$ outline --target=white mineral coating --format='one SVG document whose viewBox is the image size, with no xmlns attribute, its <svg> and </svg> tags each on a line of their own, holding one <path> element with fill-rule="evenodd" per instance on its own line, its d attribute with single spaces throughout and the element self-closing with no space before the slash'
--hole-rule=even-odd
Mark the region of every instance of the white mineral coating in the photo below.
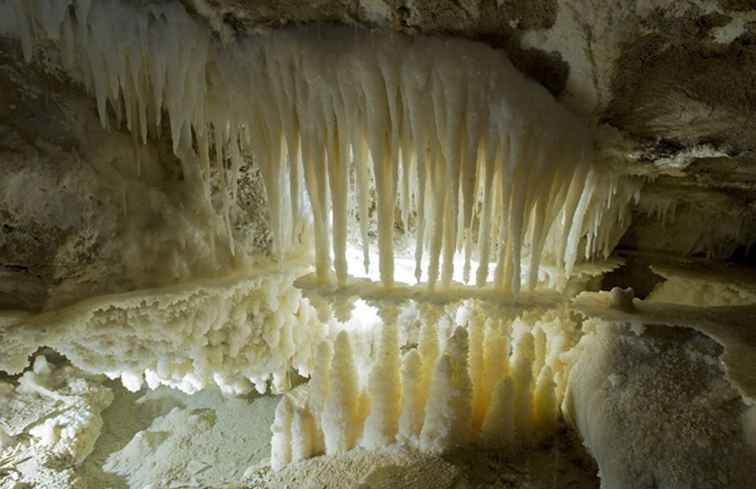
<svg viewBox="0 0 756 489">
<path fill-rule="evenodd" d="M 633 304 L 634 292 L 632 288 L 622 289 L 618 287 L 614 287 L 610 292 L 610 306 L 627 312 L 631 312 L 635 309 Z"/>
<path fill-rule="evenodd" d="M 580 433 L 585 445 L 598 463 L 602 488 L 621 489 L 651 487 L 701 487 L 743 489 L 751 487 L 756 473 L 756 453 L 749 448 L 742 420 L 748 408 L 737 389 L 728 381 L 718 357 L 722 350 L 713 340 L 691 330 L 649 325 L 641 335 L 633 332 L 623 322 L 617 323 L 591 318 L 583 324 L 587 332 L 576 349 L 577 359 L 570 371 L 570 385 L 565 403 L 565 417 Z"/>
<path fill-rule="evenodd" d="M 152 389 L 160 385 L 167 385 L 189 393 L 196 392 L 208 385 L 217 384 L 226 394 L 239 395 L 249 392 L 254 384 L 258 391 L 265 392 L 271 379 L 274 390 L 286 387 L 287 372 L 293 368 L 303 375 L 309 375 L 315 359 L 317 344 L 326 337 L 327 329 L 317 318 L 314 309 L 291 284 L 297 272 L 260 267 L 256 273 L 221 279 L 197 281 L 182 285 L 93 298 L 59 310 L 42 313 L 19 322 L 2 332 L 13 340 L 0 346 L 7 354 L 0 357 L 0 369 L 16 373 L 26 365 L 28 352 L 47 345 L 63 354 L 78 368 L 91 373 L 103 373 L 112 378 L 120 377 L 125 387 L 136 391 L 145 384 Z"/>
<path fill-rule="evenodd" d="M 3 444 L 11 446 L 24 439 L 29 439 L 31 444 L 21 446 L 32 451 L 29 457 L 53 456 L 59 460 L 58 469 L 68 466 L 79 466 L 91 454 L 100 435 L 103 424 L 101 414 L 113 401 L 113 393 L 96 379 L 90 378 L 70 367 L 55 367 L 42 355 L 37 355 L 34 360 L 34 367 L 19 378 L 15 389 L 8 384 L 2 390 L 0 398 L 3 408 L 0 412 L 0 429 Z M 33 478 L 33 474 L 26 475 Z"/>
<path fill-rule="evenodd" d="M 697 306 L 735 306 L 756 304 L 756 279 L 748 268 L 729 265 L 716 266 L 716 264 L 706 265 L 701 264 L 684 266 L 654 265 L 649 268 L 655 273 L 666 280 L 656 285 L 646 299 L 651 302 Z"/>
</svg>

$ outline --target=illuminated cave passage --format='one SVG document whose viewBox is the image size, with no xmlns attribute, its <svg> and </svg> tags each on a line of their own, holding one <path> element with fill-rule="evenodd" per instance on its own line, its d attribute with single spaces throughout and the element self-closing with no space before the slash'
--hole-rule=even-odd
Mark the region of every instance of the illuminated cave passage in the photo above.
<svg viewBox="0 0 756 489">
<path fill-rule="evenodd" d="M 186 0 L 0 0 L 0 489 L 38 488 L 499 488 L 750 488 L 756 478 L 756 280 L 751 244 L 756 240 L 756 134 L 749 122 L 756 105 L 744 95 L 756 70 L 751 11 L 713 0 L 683 8 L 662 0 L 630 9 L 562 0 L 519 2 L 370 2 L 257 2 Z"/>
</svg>

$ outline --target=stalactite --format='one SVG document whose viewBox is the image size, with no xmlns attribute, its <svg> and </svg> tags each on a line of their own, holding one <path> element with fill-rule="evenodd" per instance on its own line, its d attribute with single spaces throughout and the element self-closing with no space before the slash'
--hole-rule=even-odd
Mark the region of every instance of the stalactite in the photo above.
<svg viewBox="0 0 756 489">
<path fill-rule="evenodd" d="M 349 271 L 346 256 L 347 197 L 356 191 L 365 268 L 369 267 L 369 220 L 376 218 L 380 278 L 389 287 L 394 281 L 395 208 L 405 231 L 414 218 L 416 277 L 420 281 L 425 257 L 428 286 L 447 287 L 453 279 L 457 251 L 464 252 L 463 278 L 469 280 L 472 256 L 481 258 L 474 283 L 486 286 L 493 241 L 497 241 L 495 285 L 514 294 L 535 287 L 541 262 L 546 254 L 567 273 L 571 272 L 583 242 L 586 258 L 606 255 L 623 225 L 628 193 L 594 159 L 589 129 L 560 106 L 543 88 L 517 72 L 502 52 L 471 42 L 332 29 L 327 36 L 315 36 L 310 28 L 293 29 L 237 41 L 237 45 L 219 47 L 204 26 L 190 17 L 179 4 L 150 3 L 142 6 L 113 0 L 87 1 L 31 2 L 16 0 L 10 13 L 26 59 L 31 60 L 35 43 L 46 38 L 61 43 L 65 65 L 93 93 L 103 128 L 125 125 L 139 143 L 159 134 L 163 109 L 167 114 L 174 151 L 181 157 L 182 148 L 192 148 L 192 133 L 206 139 L 197 151 L 214 148 L 231 190 L 220 207 L 230 248 L 235 248 L 228 200 L 234 200 L 244 155 L 250 155 L 261 170 L 266 188 L 275 253 L 281 259 L 300 234 L 304 211 L 312 215 L 316 263 L 319 280 L 345 285 Z M 371 171 L 375 186 L 375 216 L 369 213 Z"/>
</svg>

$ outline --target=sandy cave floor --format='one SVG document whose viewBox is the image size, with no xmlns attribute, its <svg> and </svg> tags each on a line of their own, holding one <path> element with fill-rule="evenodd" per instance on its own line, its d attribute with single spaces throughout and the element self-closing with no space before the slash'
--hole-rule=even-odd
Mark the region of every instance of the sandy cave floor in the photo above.
<svg viewBox="0 0 756 489">
<path fill-rule="evenodd" d="M 212 488 L 242 487 L 272 489 L 319 488 L 472 488 L 599 488 L 597 468 L 573 433 L 564 431 L 555 439 L 538 448 L 515 454 L 462 450 L 438 458 L 396 445 L 376 451 L 356 449 L 338 457 L 317 457 L 288 466 L 279 472 L 271 471 L 268 463 L 270 450 L 270 429 L 278 396 L 264 396 L 230 399 L 211 389 L 191 396 L 165 388 L 135 393 L 127 392 L 118 382 L 107 382 L 116 399 L 103 413 L 104 427 L 93 451 L 77 472 L 87 486 L 105 489 Z"/>
</svg>

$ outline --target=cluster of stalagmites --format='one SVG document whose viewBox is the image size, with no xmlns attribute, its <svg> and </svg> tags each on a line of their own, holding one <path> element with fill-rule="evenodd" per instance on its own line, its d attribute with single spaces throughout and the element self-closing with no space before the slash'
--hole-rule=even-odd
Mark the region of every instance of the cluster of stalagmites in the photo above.
<svg viewBox="0 0 756 489">
<path fill-rule="evenodd" d="M 564 390 L 564 359 L 560 356 L 568 347 L 557 316 L 533 321 L 524 315 L 514 320 L 486 318 L 477 310 L 452 329 L 448 337 L 440 337 L 436 325 L 441 314 L 428 309 L 423 317 L 417 345 L 400 357 L 399 337 L 395 315 L 384 314 L 384 322 L 373 362 L 363 383 L 356 367 L 349 332 L 341 331 L 332 344 L 324 341 L 319 345 L 315 365 L 306 396 L 283 396 L 277 407 L 273 427 L 271 464 L 275 471 L 290 463 L 321 454 L 338 454 L 355 447 L 376 448 L 399 442 L 432 453 L 442 453 L 456 447 L 476 446 L 486 448 L 512 449 L 539 443 L 558 430 L 559 406 Z"/>
<path fill-rule="evenodd" d="M 451 283 L 457 253 L 464 255 L 464 278 L 486 286 L 492 266 L 494 285 L 517 295 L 522 283 L 533 289 L 541 261 L 547 259 L 568 275 L 577 260 L 608 254 L 626 217 L 626 205 L 634 191 L 626 191 L 594 158 L 590 132 L 556 102 L 544 88 L 520 75 L 503 53 L 472 42 L 338 29 L 285 31 L 246 38 L 229 47 L 213 41 L 207 28 L 190 17 L 178 3 L 134 4 L 112 0 L 0 0 L 5 29 L 20 37 L 26 59 L 31 59 L 35 42 L 51 39 L 60 43 L 65 67 L 95 95 L 102 126 L 127 128 L 139 144 L 159 135 L 164 111 L 168 116 L 172 142 L 187 181 L 199 181 L 206 189 L 202 198 L 225 222 L 225 241 L 234 249 L 231 219 L 238 178 L 246 154 L 252 155 L 265 180 L 275 248 L 281 256 L 299 242 L 304 226 L 313 225 L 316 271 L 322 281 L 346 282 L 348 275 L 346 255 L 347 221 L 356 215 L 363 244 L 365 268 L 369 267 L 369 222 L 376 217 L 381 281 L 390 286 L 394 279 L 394 225 L 415 232 L 415 277 L 432 287 Z M 220 205 L 213 203 L 210 174 L 221 173 L 227 189 Z M 473 257 L 480 265 L 471 271 Z M 375 198 L 375 213 L 368 209 Z"/>
</svg>

